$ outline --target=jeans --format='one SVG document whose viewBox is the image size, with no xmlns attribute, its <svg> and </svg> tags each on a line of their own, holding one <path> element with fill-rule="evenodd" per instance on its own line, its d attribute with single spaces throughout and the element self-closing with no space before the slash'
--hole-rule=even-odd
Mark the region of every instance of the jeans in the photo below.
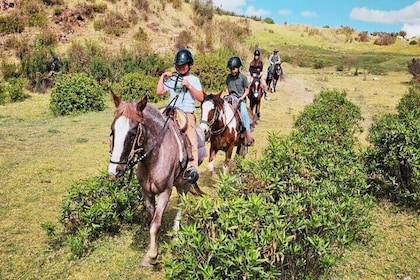
<svg viewBox="0 0 420 280">
<path fill-rule="evenodd" d="M 245 129 L 248 131 L 250 131 L 250 121 L 248 111 L 246 105 L 247 104 L 243 101 L 241 101 L 240 104 L 240 109 L 244 125 Z"/>
</svg>

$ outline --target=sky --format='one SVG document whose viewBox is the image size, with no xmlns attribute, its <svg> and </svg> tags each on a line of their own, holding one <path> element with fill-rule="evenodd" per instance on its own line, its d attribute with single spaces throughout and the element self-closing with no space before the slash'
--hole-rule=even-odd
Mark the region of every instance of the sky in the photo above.
<svg viewBox="0 0 420 280">
<path fill-rule="evenodd" d="M 343 26 L 347 26 L 352 28 L 359 32 L 367 31 L 368 33 L 377 32 L 397 33 L 404 30 L 407 34 L 406 38 L 420 37 L 420 1 L 412 0 L 213 0 L 213 5 L 226 11 L 233 12 L 238 15 L 253 16 L 264 18 L 270 18 L 274 20 L 276 24 L 301 24 L 320 27 L 328 26 L 332 28 Z"/>
</svg>

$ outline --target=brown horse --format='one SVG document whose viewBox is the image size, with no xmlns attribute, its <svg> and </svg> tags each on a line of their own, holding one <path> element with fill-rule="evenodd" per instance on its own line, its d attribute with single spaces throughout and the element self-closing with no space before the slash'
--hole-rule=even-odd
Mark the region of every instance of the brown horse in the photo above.
<svg viewBox="0 0 420 280">
<path fill-rule="evenodd" d="M 278 63 L 271 67 L 267 74 L 266 82 L 267 84 L 268 89 L 271 89 L 271 92 L 276 92 L 276 86 L 279 79 L 282 80 L 284 80 L 284 74 L 283 69 L 281 65 L 283 63 Z M 271 84 L 272 82 L 272 86 L 271 88 Z"/>
<path fill-rule="evenodd" d="M 248 98 L 250 101 L 250 108 L 257 118 L 258 119 L 259 119 L 261 114 L 260 109 L 261 103 L 261 99 L 263 95 L 263 89 L 261 83 L 261 81 L 259 77 L 252 77 L 252 82 L 251 82 L 249 91 Z"/>
<path fill-rule="evenodd" d="M 112 93 L 113 99 L 116 107 L 115 116 L 111 126 L 111 159 L 107 170 L 112 177 L 120 177 L 129 169 L 133 168 L 137 164 L 136 176 L 141 186 L 150 229 L 150 237 L 148 249 L 142 263 L 143 267 L 156 264 L 158 255 L 158 235 L 162 220 L 162 216 L 170 198 L 173 186 L 175 186 L 179 195 L 190 191 L 195 194 L 203 194 L 198 185 L 189 183 L 185 172 L 189 158 L 185 143 L 186 137 L 180 130 L 174 119 L 163 114 L 155 108 L 147 104 L 147 97 L 140 101 L 122 102 L 121 98 Z M 199 142 L 199 164 L 203 161 L 205 155 L 204 140 L 198 136 Z M 179 227 L 181 209 L 179 209 L 175 218 L 174 227 L 175 232 Z M 202 151 L 204 148 L 204 156 Z"/>
<path fill-rule="evenodd" d="M 236 154 L 243 156 L 247 151 L 247 147 L 245 144 L 245 130 L 242 124 L 240 113 L 235 109 L 237 104 L 232 104 L 227 101 L 229 100 L 220 97 L 221 93 L 215 95 L 206 95 L 201 105 L 201 119 L 200 126 L 205 133 L 206 141 L 210 141 L 209 162 L 208 167 L 209 171 L 214 172 L 214 159 L 218 151 L 220 150 L 225 152 L 225 159 L 223 167 L 223 171 L 226 172 L 229 166 L 229 162 L 232 156 L 234 147 L 236 147 Z M 251 126 L 254 127 L 253 118 L 253 114 L 248 107 L 248 111 L 250 118 Z"/>
</svg>

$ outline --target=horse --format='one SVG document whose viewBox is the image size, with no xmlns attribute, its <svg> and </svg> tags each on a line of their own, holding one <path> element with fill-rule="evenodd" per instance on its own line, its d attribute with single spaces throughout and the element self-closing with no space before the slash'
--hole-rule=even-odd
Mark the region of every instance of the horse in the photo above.
<svg viewBox="0 0 420 280">
<path fill-rule="evenodd" d="M 260 117 L 260 111 L 261 99 L 263 95 L 263 89 L 261 83 L 261 81 L 259 77 L 252 77 L 252 82 L 251 82 L 249 91 L 248 98 L 250 101 L 250 108 L 251 110 L 255 115 L 258 120 Z"/>
<path fill-rule="evenodd" d="M 271 92 L 276 92 L 276 86 L 279 79 L 284 80 L 283 69 L 281 65 L 283 63 L 277 63 L 272 67 L 271 67 L 270 71 L 267 72 L 267 76 L 266 80 L 267 86 L 270 90 L 271 88 Z M 271 82 L 273 82 L 273 87 L 269 87 L 271 86 Z"/>
<path fill-rule="evenodd" d="M 225 158 L 223 167 L 223 171 L 227 172 L 229 168 L 229 162 L 233 153 L 234 147 L 236 147 L 236 154 L 242 156 L 246 155 L 247 147 L 245 144 L 245 129 L 242 124 L 240 113 L 234 101 L 229 100 L 229 96 L 225 98 L 220 97 L 222 92 L 216 95 L 206 94 L 204 99 L 201 104 L 201 115 L 200 126 L 205 135 L 205 140 L 210 142 L 209 157 L 208 170 L 213 173 L 214 171 L 214 159 L 218 151 L 225 151 Z M 251 127 L 255 126 L 253 120 L 254 120 L 252 111 L 247 107 L 250 117 Z"/>
<path fill-rule="evenodd" d="M 112 93 L 113 100 L 116 108 L 114 117 L 111 127 L 111 145 L 110 150 L 111 158 L 108 167 L 108 172 L 111 178 L 120 177 L 128 170 L 133 171 L 133 167 L 137 164 L 136 175 L 137 179 L 142 188 L 143 197 L 147 214 L 147 220 L 149 224 L 149 242 L 148 249 L 142 262 L 142 266 L 151 266 L 157 264 L 158 250 L 158 236 L 164 211 L 170 198 L 173 186 L 177 189 L 179 196 L 190 192 L 196 195 L 204 194 L 196 183 L 190 183 L 185 172 L 189 158 L 186 143 L 186 136 L 179 127 L 175 118 L 163 114 L 157 109 L 147 103 L 147 97 L 139 101 L 122 101 L 120 97 Z M 198 135 L 199 145 L 199 165 L 204 161 L 205 153 L 204 134 Z M 180 207 L 175 218 L 173 229 L 177 231 L 179 227 L 181 212 Z M 204 148 L 204 156 L 202 152 Z"/>
</svg>

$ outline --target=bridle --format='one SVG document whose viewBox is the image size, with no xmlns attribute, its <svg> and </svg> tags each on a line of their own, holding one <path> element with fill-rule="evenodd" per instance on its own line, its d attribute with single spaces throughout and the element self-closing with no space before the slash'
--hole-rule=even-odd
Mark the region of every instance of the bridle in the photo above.
<svg viewBox="0 0 420 280">
<path fill-rule="evenodd" d="M 209 134 L 212 135 L 219 135 L 225 131 L 228 126 L 233 120 L 235 118 L 235 114 L 233 114 L 233 116 L 223 127 L 216 130 L 212 130 L 213 126 L 220 116 L 221 115 L 220 110 L 216 105 L 215 107 L 215 112 L 211 121 L 207 121 L 203 119 L 199 122 L 206 124 L 210 129 Z M 214 102 L 213 103 L 215 106 Z"/>
<path fill-rule="evenodd" d="M 147 153 L 143 153 L 140 157 L 140 153 L 143 151 L 144 133 L 143 135 L 144 128 L 142 124 L 138 123 L 136 134 L 133 141 L 132 140 L 132 144 L 130 152 L 126 161 L 116 161 L 110 160 L 110 163 L 115 164 L 123 164 L 127 165 L 130 169 L 138 162 L 144 159 L 147 155 Z M 110 154 L 113 149 L 112 143 L 110 149 L 111 147 Z M 110 136 L 114 137 L 113 136 L 113 132 L 112 131 Z"/>
</svg>

